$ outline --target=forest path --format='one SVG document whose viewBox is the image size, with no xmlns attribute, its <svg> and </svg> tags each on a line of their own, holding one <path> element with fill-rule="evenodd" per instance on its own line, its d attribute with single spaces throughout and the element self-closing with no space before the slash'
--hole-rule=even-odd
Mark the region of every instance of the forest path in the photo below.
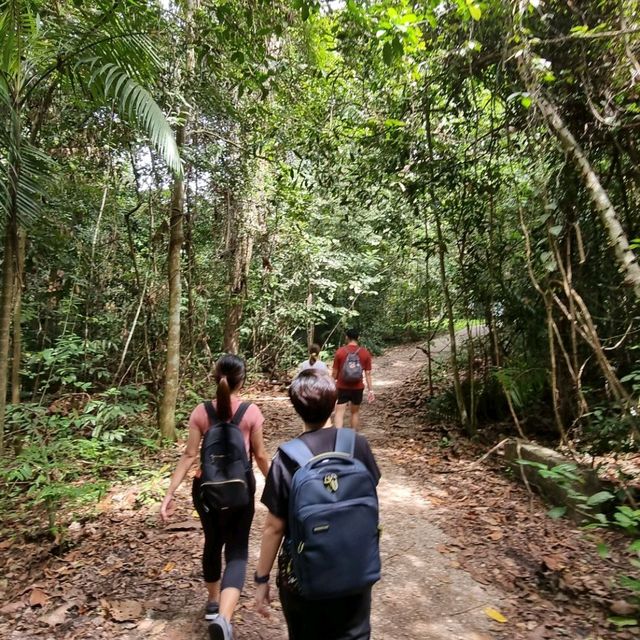
<svg viewBox="0 0 640 640">
<path fill-rule="evenodd" d="M 184 482 L 177 497 L 178 510 L 171 524 L 164 529 L 158 522 L 157 507 L 138 508 L 145 489 L 140 486 L 125 487 L 109 495 L 102 504 L 103 515 L 73 529 L 71 547 L 59 557 L 52 557 L 36 545 L 22 551 L 22 563 L 18 557 L 6 566 L 7 580 L 15 581 L 13 598 L 0 610 L 0 637 L 10 640 L 56 639 L 203 640 L 207 635 L 202 617 L 204 594 L 200 576 L 201 532 L 191 504 L 189 482 Z M 379 492 L 383 530 L 381 545 L 383 580 L 374 588 L 372 623 L 374 640 L 488 640 L 502 637 L 500 625 L 488 619 L 482 608 L 489 606 L 500 609 L 501 593 L 474 580 L 445 550 L 452 540 L 433 523 L 432 507 L 443 502 L 429 482 L 429 469 L 412 475 L 402 467 L 402 451 L 389 445 L 387 436 L 399 419 L 410 432 L 420 429 L 419 419 L 414 411 L 399 411 L 395 399 L 403 384 L 425 364 L 427 357 L 412 344 L 393 348 L 374 360 L 373 380 L 378 399 L 362 408 L 362 430 L 370 441 L 382 472 Z M 237 640 L 286 640 L 286 628 L 273 587 L 274 606 L 270 619 L 262 619 L 253 609 L 254 584 L 249 578 L 234 620 Z M 299 433 L 300 422 L 282 391 L 254 396 L 266 416 L 265 435 L 270 453 L 283 441 Z M 266 509 L 258 504 L 252 532 L 248 576 L 254 571 Z M 439 338 L 433 345 L 434 358 L 446 356 L 448 339 Z M 163 475 L 175 464 L 181 445 L 169 455 Z M 264 482 L 258 472 L 258 498 Z"/>
<path fill-rule="evenodd" d="M 383 562 L 383 579 L 374 591 L 373 636 L 380 639 L 395 638 L 410 640 L 483 640 L 496 637 L 496 623 L 490 621 L 482 610 L 486 607 L 500 608 L 500 594 L 495 590 L 479 584 L 466 572 L 455 567 L 456 563 L 437 550 L 444 548 L 450 540 L 446 534 L 433 523 L 431 497 L 439 491 L 429 483 L 429 469 L 425 468 L 421 478 L 406 473 L 398 462 L 397 450 L 389 443 L 388 432 L 394 428 L 387 416 L 377 410 L 390 402 L 405 380 L 412 378 L 426 363 L 426 356 L 413 345 L 391 348 L 374 360 L 373 379 L 377 398 L 375 404 L 362 407 L 363 432 L 369 439 L 382 472 L 382 478 L 378 489 L 383 527 L 381 550 Z M 437 361 L 449 355 L 449 338 L 444 336 L 433 341 L 432 354 Z M 395 411 L 393 415 L 404 423 L 409 432 L 420 428 L 418 416 L 414 413 Z"/>
<path fill-rule="evenodd" d="M 382 412 L 406 380 L 412 378 L 426 363 L 426 355 L 412 344 L 390 348 L 374 360 L 372 376 L 376 399 L 373 404 L 363 404 L 361 411 L 362 432 L 369 440 L 383 475 L 378 488 L 383 529 L 381 548 L 383 578 L 373 591 L 372 639 L 379 640 L 487 640 L 500 637 L 497 623 L 491 621 L 482 610 L 487 606 L 500 609 L 500 593 L 480 584 L 464 571 L 455 567 L 456 562 L 439 552 L 450 542 L 448 536 L 433 523 L 430 513 L 433 507 L 430 496 L 439 491 L 428 483 L 428 468 L 421 478 L 406 474 L 397 460 L 397 450 L 388 444 L 387 432 L 394 427 L 386 413 Z M 276 609 L 268 628 L 259 628 L 264 624 L 247 605 L 236 624 L 239 640 L 285 640 L 287 635 L 280 611 Z M 280 423 L 284 418 L 287 424 L 277 430 L 277 435 L 270 430 L 268 441 L 270 452 L 285 438 L 294 437 L 299 430 L 299 422 L 285 396 L 258 399 L 267 421 L 271 423 L 275 413 Z M 256 561 L 264 508 L 258 507 L 251 548 L 253 567 Z M 435 360 L 447 358 L 449 352 L 449 338 L 443 335 L 432 342 L 432 353 Z M 410 430 L 412 422 L 419 429 L 419 418 L 413 413 L 400 416 Z M 459 334 L 462 339 L 466 336 L 466 331 Z M 259 477 L 259 495 L 262 484 Z M 248 593 L 254 590 L 249 584 Z"/>
</svg>

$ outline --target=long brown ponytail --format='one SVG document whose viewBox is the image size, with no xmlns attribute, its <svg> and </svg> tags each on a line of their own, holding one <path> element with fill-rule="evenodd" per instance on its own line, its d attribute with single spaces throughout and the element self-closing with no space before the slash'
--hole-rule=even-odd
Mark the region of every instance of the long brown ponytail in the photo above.
<svg viewBox="0 0 640 640">
<path fill-rule="evenodd" d="M 314 343 L 310 345 L 309 350 L 310 357 L 309 358 L 309 362 L 310 366 L 313 366 L 317 360 L 320 352 L 320 347 L 318 344 Z"/>
<path fill-rule="evenodd" d="M 216 400 L 216 411 L 220 419 L 227 421 L 233 417 L 231 403 L 231 394 L 239 389 L 244 381 L 245 375 L 245 363 L 239 356 L 228 354 L 223 356 L 217 361 L 215 377 L 217 383 Z"/>
</svg>

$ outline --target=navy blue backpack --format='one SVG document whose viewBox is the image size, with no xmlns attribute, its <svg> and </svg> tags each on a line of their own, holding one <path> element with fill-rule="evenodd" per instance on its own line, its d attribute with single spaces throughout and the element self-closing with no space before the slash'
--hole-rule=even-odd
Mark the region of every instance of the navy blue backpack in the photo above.
<svg viewBox="0 0 640 640">
<path fill-rule="evenodd" d="M 293 570 L 302 596 L 308 599 L 334 598 L 359 593 L 379 580 L 381 571 L 379 548 L 379 521 L 377 492 L 373 476 L 361 461 L 354 458 L 355 432 L 348 428 L 337 429 L 335 450 L 314 456 L 302 440 L 297 438 L 281 445 L 280 450 L 299 466 L 293 477 L 289 501 L 289 536 L 285 542 L 289 547 Z"/>
<path fill-rule="evenodd" d="M 231 509 L 246 506 L 252 498 L 254 489 L 254 481 L 251 463 L 247 455 L 243 435 L 238 426 L 251 403 L 241 403 L 230 422 L 220 420 L 212 403 L 208 400 L 204 405 L 209 418 L 210 426 L 204 437 L 201 449 L 201 475 L 200 494 L 205 510 L 213 509 L 218 510 Z"/>
</svg>

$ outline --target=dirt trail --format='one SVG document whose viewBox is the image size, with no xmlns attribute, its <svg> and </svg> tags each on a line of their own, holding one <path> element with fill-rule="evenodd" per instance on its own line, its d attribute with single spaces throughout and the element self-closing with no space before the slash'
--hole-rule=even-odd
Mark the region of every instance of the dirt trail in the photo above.
<svg viewBox="0 0 640 640">
<path fill-rule="evenodd" d="M 176 640 L 197 640 L 206 638 L 206 626 L 201 620 L 204 596 L 200 575 L 201 531 L 192 511 L 188 485 L 185 481 L 178 495 L 178 510 L 171 528 L 162 529 L 153 508 L 140 510 L 134 503 L 140 489 L 133 487 L 109 497 L 101 517 L 84 525 L 72 549 L 58 558 L 43 556 L 41 564 L 32 561 L 27 576 L 21 575 L 23 600 L 9 599 L 9 608 L 0 619 L 0 636 L 9 640 L 106 638 Z M 407 378 L 425 364 L 426 356 L 412 345 L 390 349 L 374 360 L 374 384 L 377 402 L 362 407 L 363 433 L 369 438 L 383 475 L 379 488 L 383 534 L 381 545 L 384 578 L 374 589 L 372 623 L 374 640 L 488 640 L 503 637 L 498 624 L 488 619 L 482 608 L 489 606 L 500 609 L 501 594 L 479 584 L 437 548 L 449 543 L 447 535 L 432 523 L 430 496 L 438 492 L 429 483 L 429 469 L 423 477 L 406 474 L 396 462 L 398 452 L 387 447 L 388 420 L 380 419 L 380 410 Z M 234 621 L 237 640 L 286 640 L 286 628 L 277 600 L 269 620 L 261 619 L 253 610 L 253 583 L 249 579 Z M 279 443 L 299 433 L 301 424 L 283 395 L 265 394 L 254 398 L 262 408 L 266 418 L 265 434 L 271 454 Z M 248 576 L 254 572 L 266 508 L 258 505 L 252 533 Z M 42 607 L 27 607 L 24 602 L 35 587 L 49 597 Z M 447 339 L 436 340 L 434 354 L 447 352 Z M 21 573 L 17 565 L 8 564 L 6 577 L 13 579 Z M 401 419 L 419 426 L 416 417 L 408 414 Z M 179 451 L 175 451 L 167 468 L 174 465 Z M 259 476 L 257 497 L 264 484 Z"/>
<path fill-rule="evenodd" d="M 477 640 L 497 637 L 495 626 L 482 611 L 485 606 L 500 608 L 500 594 L 477 583 L 464 571 L 454 568 L 450 560 L 436 549 L 448 542 L 447 535 L 432 523 L 430 515 L 432 505 L 429 500 L 432 489 L 429 484 L 429 470 L 425 469 L 424 482 L 417 482 L 414 476 L 407 475 L 391 458 L 386 443 L 387 424 L 376 419 L 376 403 L 363 407 L 363 432 L 370 441 L 383 474 L 379 489 L 383 526 L 382 551 L 384 579 L 375 589 L 373 624 L 375 639 L 398 638 L 409 640 Z M 426 363 L 426 356 L 413 346 L 392 348 L 375 360 L 373 376 L 378 403 L 383 404 L 406 379 Z M 433 354 L 447 353 L 448 339 L 440 338 L 434 342 Z M 408 415 L 401 419 L 416 423 L 416 416 Z"/>
</svg>

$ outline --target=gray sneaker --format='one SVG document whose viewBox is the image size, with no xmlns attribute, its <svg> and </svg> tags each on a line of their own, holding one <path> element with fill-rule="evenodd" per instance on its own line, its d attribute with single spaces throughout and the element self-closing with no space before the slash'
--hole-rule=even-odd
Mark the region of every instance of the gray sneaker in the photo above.
<svg viewBox="0 0 640 640">
<path fill-rule="evenodd" d="M 210 640 L 233 640 L 232 624 L 223 616 L 218 613 L 208 626 L 209 636 Z"/>
<path fill-rule="evenodd" d="M 219 604 L 214 601 L 208 601 L 205 608 L 205 620 L 210 621 L 214 620 L 219 612 Z"/>
</svg>

